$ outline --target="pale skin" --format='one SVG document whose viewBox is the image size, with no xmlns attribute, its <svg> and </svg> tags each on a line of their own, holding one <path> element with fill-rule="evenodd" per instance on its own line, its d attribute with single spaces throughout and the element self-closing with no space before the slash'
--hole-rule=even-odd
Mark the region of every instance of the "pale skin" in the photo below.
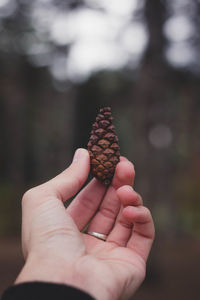
<svg viewBox="0 0 200 300">
<path fill-rule="evenodd" d="M 77 149 L 72 164 L 59 175 L 45 183 L 26 192 L 22 200 L 22 246 L 25 259 L 25 264 L 16 280 L 15 284 L 31 281 L 41 281 L 71 285 L 88 293 L 96 299 L 101 300 L 129 299 L 135 292 L 145 278 L 146 263 L 155 235 L 154 225 L 150 211 L 143 205 L 141 196 L 132 189 L 135 174 L 133 164 L 124 157 L 121 157 L 116 169 L 112 184 L 109 188 L 104 187 L 98 180 L 92 179 L 85 188 L 80 191 L 70 205 L 66 209 L 63 204 L 80 190 L 88 176 L 90 167 L 88 151 L 84 149 Z M 100 232 L 107 235 L 106 242 L 82 232 L 90 220 L 88 231 Z"/>
</svg>

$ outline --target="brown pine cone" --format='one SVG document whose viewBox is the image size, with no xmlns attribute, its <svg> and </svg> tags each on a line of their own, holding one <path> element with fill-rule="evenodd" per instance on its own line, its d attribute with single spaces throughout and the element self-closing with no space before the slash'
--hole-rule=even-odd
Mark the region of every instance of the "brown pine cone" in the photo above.
<svg viewBox="0 0 200 300">
<path fill-rule="evenodd" d="M 88 150 L 90 155 L 91 169 L 91 173 L 106 186 L 110 185 L 112 181 L 117 163 L 119 162 L 120 153 L 119 148 L 118 139 L 115 132 L 115 128 L 112 122 L 113 118 L 111 115 L 111 107 L 103 107 L 100 111 L 96 118 L 96 120 L 92 127 L 91 135 L 88 144 Z"/>
</svg>

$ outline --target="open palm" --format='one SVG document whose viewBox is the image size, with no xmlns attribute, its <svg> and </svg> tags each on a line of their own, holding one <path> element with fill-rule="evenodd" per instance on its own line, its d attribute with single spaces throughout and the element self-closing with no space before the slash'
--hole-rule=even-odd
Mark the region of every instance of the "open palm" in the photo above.
<svg viewBox="0 0 200 300">
<path fill-rule="evenodd" d="M 26 258 L 26 264 L 16 282 L 35 280 L 42 280 L 68 284 L 83 289 L 97 299 L 125 299 L 131 296 L 140 285 L 145 276 L 146 262 L 154 237 L 154 227 L 151 215 L 148 209 L 143 206 L 141 197 L 133 190 L 134 170 L 132 163 L 122 156 L 118 163 L 112 185 L 107 189 L 99 182 L 95 178 L 80 192 L 66 209 L 62 203 L 67 200 L 78 191 L 87 178 L 89 170 L 89 157 L 86 150 L 81 149 L 70 167 L 53 179 L 42 185 L 31 190 L 25 194 L 22 201 L 23 213 L 22 236 L 24 254 Z M 88 224 L 87 231 L 101 233 L 107 235 L 106 242 L 88 234 L 85 229 Z M 39 269 L 34 267 L 37 262 L 41 265 Z M 31 268 L 31 276 L 29 271 Z"/>
</svg>

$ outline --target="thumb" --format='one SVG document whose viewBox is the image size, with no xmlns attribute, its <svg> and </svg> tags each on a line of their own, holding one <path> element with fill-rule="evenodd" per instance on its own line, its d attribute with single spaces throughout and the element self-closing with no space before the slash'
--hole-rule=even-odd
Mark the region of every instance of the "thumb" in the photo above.
<svg viewBox="0 0 200 300">
<path fill-rule="evenodd" d="M 48 184 L 50 189 L 52 190 L 56 193 L 57 197 L 61 199 L 63 202 L 67 200 L 79 191 L 79 190 L 87 179 L 90 169 L 90 161 L 89 154 L 87 150 L 82 148 L 80 148 L 76 150 L 72 163 L 69 167 L 57 176 L 46 183 Z"/>
<path fill-rule="evenodd" d="M 75 226 L 71 219 L 67 218 L 64 207 L 58 199 L 62 200 L 63 202 L 76 194 L 88 177 L 90 166 L 89 154 L 87 150 L 83 149 L 78 149 L 75 153 L 72 164 L 64 171 L 60 174 L 47 182 L 29 190 L 24 195 L 22 201 L 22 242 L 24 255 L 26 256 L 28 249 L 31 245 L 31 238 L 35 237 L 37 241 L 38 233 L 42 234 L 46 232 L 56 233 L 57 228 L 63 228 L 63 224 L 67 224 L 72 227 Z"/>
<path fill-rule="evenodd" d="M 52 197 L 52 196 L 63 201 L 64 202 L 77 193 L 86 180 L 88 176 L 90 168 L 90 163 L 89 154 L 87 150 L 81 148 L 76 150 L 73 160 L 72 164 L 65 170 L 57 176 L 47 182 L 33 188 L 27 191 L 24 195 L 22 199 L 22 207 L 27 206 L 29 203 L 28 208 L 31 204 L 31 210 L 38 205 L 42 203 L 46 202 L 46 200 Z M 26 200 L 29 199 L 29 201 Z"/>
</svg>

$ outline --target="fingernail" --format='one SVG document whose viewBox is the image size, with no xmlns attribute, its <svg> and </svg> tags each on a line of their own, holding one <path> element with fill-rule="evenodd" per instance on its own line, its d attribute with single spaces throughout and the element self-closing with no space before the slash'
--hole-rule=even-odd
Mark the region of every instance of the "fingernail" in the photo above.
<svg viewBox="0 0 200 300">
<path fill-rule="evenodd" d="M 73 159 L 73 163 L 78 161 L 82 159 L 85 155 L 86 150 L 82 148 L 78 148 L 80 149 L 77 149 L 74 155 Z"/>
</svg>

